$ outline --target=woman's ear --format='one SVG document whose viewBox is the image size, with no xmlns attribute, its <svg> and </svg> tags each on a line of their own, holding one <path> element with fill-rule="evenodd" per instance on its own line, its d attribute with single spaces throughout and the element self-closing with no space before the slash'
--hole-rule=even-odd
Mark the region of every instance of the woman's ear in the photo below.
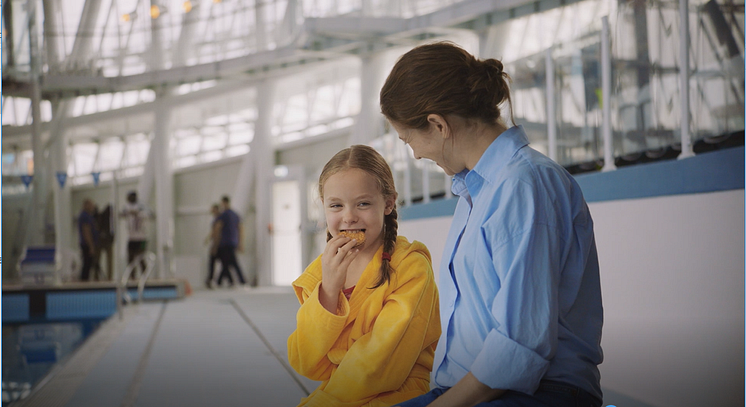
<svg viewBox="0 0 746 407">
<path fill-rule="evenodd" d="M 427 120 L 430 125 L 430 131 L 438 134 L 444 139 L 450 137 L 450 128 L 447 122 L 443 116 L 436 114 L 430 114 L 427 116 Z"/>
</svg>

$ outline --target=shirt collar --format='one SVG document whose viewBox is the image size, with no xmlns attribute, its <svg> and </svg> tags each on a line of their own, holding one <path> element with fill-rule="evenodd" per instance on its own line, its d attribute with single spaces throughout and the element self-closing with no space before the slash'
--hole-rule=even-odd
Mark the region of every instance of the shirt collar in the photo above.
<svg viewBox="0 0 746 407">
<path fill-rule="evenodd" d="M 452 190 L 453 194 L 461 196 L 467 188 L 467 177 L 471 178 L 476 175 L 488 182 L 493 179 L 495 176 L 520 149 L 529 144 L 526 134 L 522 125 L 509 128 L 497 137 L 485 151 L 475 166 L 472 170 L 465 169 L 453 177 Z"/>
</svg>

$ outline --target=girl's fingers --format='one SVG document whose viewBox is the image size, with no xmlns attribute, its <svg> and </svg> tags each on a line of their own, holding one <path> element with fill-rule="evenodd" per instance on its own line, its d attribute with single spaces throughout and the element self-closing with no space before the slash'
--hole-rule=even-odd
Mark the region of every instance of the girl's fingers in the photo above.
<svg viewBox="0 0 746 407">
<path fill-rule="evenodd" d="M 350 238 L 346 237 L 347 236 L 338 235 L 327 242 L 327 248 L 332 249 L 335 254 L 339 249 L 341 247 L 350 241 Z"/>
<path fill-rule="evenodd" d="M 347 269 L 359 252 L 359 249 L 353 249 L 349 251 L 348 251 L 345 256 L 342 260 L 339 266 L 341 268 Z"/>
<path fill-rule="evenodd" d="M 357 243 L 357 240 L 353 239 L 350 239 L 350 240 L 341 246 L 340 250 L 343 249 L 347 251 L 349 251 L 353 249 Z"/>
<path fill-rule="evenodd" d="M 345 237 L 340 237 L 338 236 L 328 241 L 325 250 L 325 255 L 332 256 L 336 255 L 342 245 L 347 242 L 343 239 L 348 239 Z"/>
</svg>

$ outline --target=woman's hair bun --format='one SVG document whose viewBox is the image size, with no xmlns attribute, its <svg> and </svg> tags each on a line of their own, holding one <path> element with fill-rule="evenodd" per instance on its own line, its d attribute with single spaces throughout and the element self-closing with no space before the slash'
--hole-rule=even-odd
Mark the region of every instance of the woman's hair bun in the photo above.
<svg viewBox="0 0 746 407">
<path fill-rule="evenodd" d="M 503 65 L 501 61 L 492 58 L 481 61 L 489 73 L 497 76 L 498 77 L 502 77 L 503 71 Z"/>
<path fill-rule="evenodd" d="M 499 105 L 504 101 L 510 97 L 507 83 L 508 75 L 503 70 L 503 65 L 501 61 L 492 58 L 483 60 L 473 58 L 471 65 L 471 73 L 467 82 L 469 86 L 470 94 L 470 107 L 476 114 L 479 117 L 486 121 L 492 121 L 500 116 Z"/>
</svg>

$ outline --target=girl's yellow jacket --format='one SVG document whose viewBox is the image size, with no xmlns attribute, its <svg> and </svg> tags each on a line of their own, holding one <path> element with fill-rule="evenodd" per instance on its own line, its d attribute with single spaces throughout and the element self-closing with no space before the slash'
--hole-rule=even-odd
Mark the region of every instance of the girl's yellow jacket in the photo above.
<svg viewBox="0 0 746 407">
<path fill-rule="evenodd" d="M 317 258 L 292 285 L 301 304 L 297 317 L 297 327 L 288 340 L 288 355 L 291 366 L 300 374 L 323 383 L 308 397 L 301 400 L 300 406 L 338 407 L 390 406 L 428 392 L 436 344 L 441 332 L 439 316 L 438 294 L 433 275 L 429 251 L 422 243 L 415 241 L 410 243 L 406 238 L 399 236 L 390 264 L 393 269 L 390 283 L 371 290 L 377 281 L 381 264 L 382 246 L 363 272 L 349 300 L 340 292 L 337 315 L 330 313 L 318 302 L 319 286 L 322 280 L 321 255 Z"/>
</svg>

